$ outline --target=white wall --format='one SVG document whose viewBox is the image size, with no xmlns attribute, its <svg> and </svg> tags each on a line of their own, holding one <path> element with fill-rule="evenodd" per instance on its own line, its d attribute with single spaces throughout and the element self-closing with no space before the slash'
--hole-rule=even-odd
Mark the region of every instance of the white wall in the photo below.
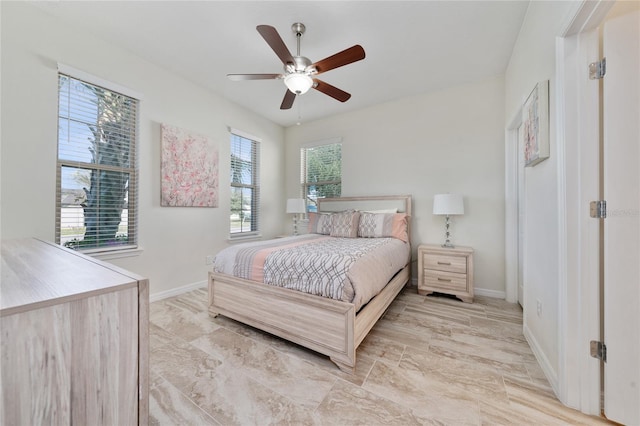
<svg viewBox="0 0 640 426">
<path fill-rule="evenodd" d="M 559 283 L 558 184 L 558 161 L 556 153 L 556 106 L 554 101 L 556 87 L 555 72 L 556 68 L 555 55 L 556 38 L 566 26 L 568 18 L 576 11 L 573 2 L 531 2 L 505 76 L 505 127 L 510 127 L 513 119 L 538 81 L 550 80 L 549 94 L 550 102 L 550 158 L 531 168 L 525 168 L 525 192 L 524 279 L 524 320 L 525 334 L 552 384 L 556 382 L 558 372 L 559 348 L 558 343 Z M 537 316 L 537 300 L 542 304 L 542 314 Z"/>
<path fill-rule="evenodd" d="M 152 295 L 206 280 L 205 256 L 216 252 L 227 244 L 229 213 L 229 140 L 227 125 L 261 137 L 262 235 L 271 236 L 282 233 L 283 187 L 284 152 L 283 148 L 284 130 L 279 126 L 150 63 L 52 17 L 37 8 L 22 2 L 1 2 L 2 81 L 1 230 L 2 238 L 32 237 L 54 241 L 57 111 L 57 63 L 63 63 L 141 93 L 139 153 L 140 162 L 139 229 L 140 246 L 145 250 L 138 256 L 113 260 L 114 264 L 150 278 Z M 160 208 L 160 123 L 167 123 L 209 136 L 217 143 L 220 161 L 219 208 Z"/>
<path fill-rule="evenodd" d="M 454 218 L 452 232 L 454 244 L 472 246 L 475 250 L 475 283 L 480 293 L 504 298 L 504 94 L 502 77 L 479 83 L 464 85 L 432 93 L 399 100 L 286 129 L 286 193 L 289 198 L 300 195 L 300 147 L 306 143 L 336 137 L 342 137 L 343 172 L 342 191 L 343 196 L 409 194 L 413 196 L 412 238 L 414 243 L 414 260 L 417 245 L 421 243 L 444 243 L 444 218 L 432 216 L 433 196 L 438 193 L 461 193 L 465 198 L 465 215 Z"/>
</svg>

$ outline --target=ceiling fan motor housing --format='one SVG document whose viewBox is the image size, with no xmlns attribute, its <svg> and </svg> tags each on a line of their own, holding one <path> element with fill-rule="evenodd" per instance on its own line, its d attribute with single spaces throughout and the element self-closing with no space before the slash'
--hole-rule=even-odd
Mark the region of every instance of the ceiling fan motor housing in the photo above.
<svg viewBox="0 0 640 426">
<path fill-rule="evenodd" d="M 312 63 L 308 58 L 301 56 L 293 56 L 294 64 L 288 63 L 284 65 L 284 69 L 286 73 L 292 73 L 294 72 L 311 74 L 316 72 L 315 67 L 311 67 Z"/>
</svg>

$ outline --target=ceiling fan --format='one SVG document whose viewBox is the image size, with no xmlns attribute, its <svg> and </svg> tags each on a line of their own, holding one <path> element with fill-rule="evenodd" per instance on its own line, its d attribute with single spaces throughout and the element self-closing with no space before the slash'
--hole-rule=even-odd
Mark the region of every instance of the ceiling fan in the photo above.
<svg viewBox="0 0 640 426">
<path fill-rule="evenodd" d="M 274 27 L 267 25 L 260 25 L 255 28 L 284 64 L 284 73 L 280 74 L 227 74 L 228 78 L 234 81 L 251 80 L 283 79 L 287 89 L 280 108 L 284 110 L 291 108 L 297 95 L 305 94 L 309 89 L 313 88 L 341 102 L 346 102 L 352 95 L 315 77 L 317 75 L 342 66 L 364 59 L 366 55 L 361 45 L 355 45 L 340 52 L 314 63 L 307 58 L 300 55 L 300 40 L 306 29 L 302 23 L 294 23 L 291 27 L 297 38 L 297 55 L 293 57 Z"/>
</svg>

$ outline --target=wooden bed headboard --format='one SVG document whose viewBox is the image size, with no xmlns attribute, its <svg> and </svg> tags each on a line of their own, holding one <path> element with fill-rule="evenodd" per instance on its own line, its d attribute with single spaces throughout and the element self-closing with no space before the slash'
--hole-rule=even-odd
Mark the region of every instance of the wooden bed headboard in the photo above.
<svg viewBox="0 0 640 426">
<path fill-rule="evenodd" d="M 318 212 L 331 212 L 342 211 L 350 209 L 363 210 L 373 210 L 396 209 L 401 213 L 405 213 L 411 217 L 412 213 L 411 199 L 411 195 L 394 195 L 390 196 L 364 196 L 350 197 L 328 198 L 318 198 Z"/>
</svg>

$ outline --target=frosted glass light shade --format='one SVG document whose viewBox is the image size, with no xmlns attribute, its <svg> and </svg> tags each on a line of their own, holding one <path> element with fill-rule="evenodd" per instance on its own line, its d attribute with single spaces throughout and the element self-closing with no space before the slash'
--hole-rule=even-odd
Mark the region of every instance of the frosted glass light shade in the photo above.
<svg viewBox="0 0 640 426">
<path fill-rule="evenodd" d="M 306 211 L 306 204 L 304 199 L 287 199 L 286 213 L 305 213 Z"/>
<path fill-rule="evenodd" d="M 303 94 L 307 92 L 313 85 L 313 80 L 308 75 L 300 73 L 293 73 L 285 76 L 284 80 L 285 84 L 290 91 L 296 94 Z"/>
<path fill-rule="evenodd" d="M 434 196 L 433 213 L 435 215 L 463 215 L 464 211 L 463 196 L 456 194 L 439 194 Z"/>
</svg>

